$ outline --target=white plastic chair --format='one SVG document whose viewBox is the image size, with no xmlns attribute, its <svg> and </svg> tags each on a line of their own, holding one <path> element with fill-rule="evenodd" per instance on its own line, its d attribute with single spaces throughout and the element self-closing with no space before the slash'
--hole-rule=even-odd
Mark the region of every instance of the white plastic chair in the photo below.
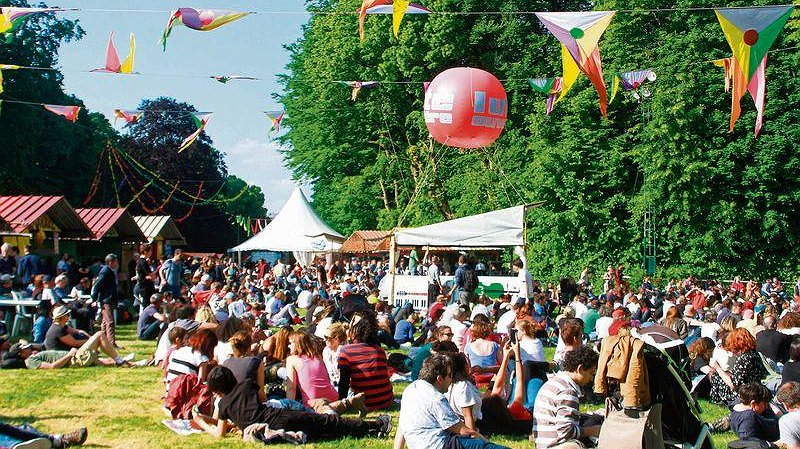
<svg viewBox="0 0 800 449">
<path fill-rule="evenodd" d="M 19 336 L 24 333 L 21 328 L 27 325 L 26 332 L 32 332 L 34 314 L 26 311 L 24 306 L 20 304 L 15 305 L 16 311 L 13 322 L 11 335 L 12 337 Z M 20 295 L 16 292 L 12 291 L 11 293 L 12 297 L 15 301 L 21 301 Z"/>
</svg>

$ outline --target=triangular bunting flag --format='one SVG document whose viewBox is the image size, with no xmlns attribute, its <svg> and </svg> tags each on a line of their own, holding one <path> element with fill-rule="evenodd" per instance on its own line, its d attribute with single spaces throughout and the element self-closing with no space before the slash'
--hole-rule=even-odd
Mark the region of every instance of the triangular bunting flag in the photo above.
<svg viewBox="0 0 800 449">
<path fill-rule="evenodd" d="M 284 111 L 274 111 L 270 112 L 264 112 L 271 121 L 271 126 L 268 134 L 272 135 L 272 132 L 279 133 L 280 131 L 280 125 L 285 113 Z"/>
<path fill-rule="evenodd" d="M 729 131 L 732 131 L 741 113 L 740 102 L 746 91 L 750 93 L 756 105 L 757 112 L 755 135 L 757 137 L 763 121 L 763 108 L 765 96 L 765 69 L 767 53 L 790 17 L 793 10 L 793 5 L 764 7 L 724 9 L 715 9 L 716 14 L 733 54 L 733 61 L 723 65 L 726 70 L 726 87 L 729 82 L 732 89 L 732 107 Z"/>
<path fill-rule="evenodd" d="M 127 124 L 131 124 L 137 122 L 144 112 L 139 110 L 133 110 L 115 109 L 114 112 L 115 119 L 115 123 L 120 118 L 124 120 Z"/>
<path fill-rule="evenodd" d="M 544 12 L 535 14 L 542 23 L 559 41 L 562 45 L 563 85 L 559 100 L 564 97 L 576 80 L 579 71 L 584 73 L 597 90 L 600 98 L 599 102 L 602 114 L 606 117 L 607 101 L 607 93 L 602 74 L 602 69 L 598 44 L 602 35 L 610 23 L 615 13 L 614 11 L 591 11 L 587 12 Z M 572 59 L 571 64 L 564 59 Z"/>
<path fill-rule="evenodd" d="M 114 36 L 113 30 L 110 35 L 107 47 L 105 67 L 92 70 L 93 71 L 113 73 L 132 74 L 133 70 L 135 50 L 135 37 L 133 33 L 130 34 L 129 44 L 130 48 L 129 53 L 125 60 L 121 63 L 120 62 L 119 56 L 113 40 Z"/>
<path fill-rule="evenodd" d="M 359 19 L 359 35 L 362 40 L 364 39 L 364 25 L 367 14 L 392 14 L 392 28 L 394 36 L 397 37 L 399 33 L 399 29 L 405 14 L 430 14 L 431 11 L 421 5 L 413 3 L 409 0 L 363 0 L 362 5 L 357 11 Z"/>
<path fill-rule="evenodd" d="M 546 106 L 546 114 L 549 115 L 552 111 L 558 96 L 562 89 L 562 77 L 555 77 L 553 78 L 540 78 L 528 79 L 529 83 L 533 90 L 539 93 L 547 95 Z"/>
<path fill-rule="evenodd" d="M 10 42 L 13 38 L 13 34 L 28 18 L 37 13 L 46 13 L 64 11 L 62 8 L 40 8 L 18 7 L 12 7 L 0 7 L 0 34 L 4 34 L 6 38 L 6 42 Z"/>
<path fill-rule="evenodd" d="M 178 150 L 178 153 L 182 152 L 194 143 L 204 129 L 211 117 L 213 113 L 192 113 L 192 117 L 194 122 L 198 129 L 183 140 Z"/>
<path fill-rule="evenodd" d="M 63 117 L 67 120 L 73 123 L 77 120 L 79 112 L 81 108 L 80 106 L 69 106 L 57 105 L 43 104 L 42 106 L 47 110 L 55 114 L 59 115 Z"/>
<path fill-rule="evenodd" d="M 351 97 L 351 101 L 356 101 L 357 98 L 361 89 L 368 89 L 376 86 L 380 83 L 377 81 L 341 81 L 341 83 L 348 86 L 352 88 Z"/>
<path fill-rule="evenodd" d="M 242 12 L 225 10 L 205 9 L 181 8 L 172 12 L 163 33 L 160 41 L 165 52 L 167 40 L 171 33 L 173 27 L 180 23 L 189 28 L 199 31 L 210 31 L 250 14 L 249 12 Z"/>
</svg>

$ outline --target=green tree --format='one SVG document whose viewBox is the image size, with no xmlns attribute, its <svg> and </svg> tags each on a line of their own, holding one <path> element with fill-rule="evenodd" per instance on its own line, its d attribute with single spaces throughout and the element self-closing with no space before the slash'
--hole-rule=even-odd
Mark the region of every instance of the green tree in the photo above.
<svg viewBox="0 0 800 449">
<path fill-rule="evenodd" d="M 51 194 L 64 195 L 76 207 L 82 203 L 90 184 L 99 154 L 108 139 L 116 138 L 116 133 L 103 116 L 82 108 L 76 123 L 71 123 L 43 109 L 40 105 L 13 103 L 5 100 L 64 105 L 83 105 L 80 99 L 64 93 L 62 86 L 63 76 L 58 70 L 5 70 L 3 74 L 2 113 L 0 117 L 0 136 L 4 136 L 0 151 L 3 162 L 0 166 L 0 190 L 5 194 Z M 10 42 L 0 43 L 0 63 L 39 67 L 56 67 L 58 63 L 58 51 L 62 43 L 82 38 L 84 33 L 75 21 L 60 19 L 55 15 L 40 14 L 32 17 L 17 31 Z M 24 1 L 14 1 L 15 6 L 29 6 Z M 8 6 L 9 2 L 0 0 L 0 6 Z"/>
<path fill-rule="evenodd" d="M 797 165 L 799 83 L 794 75 L 799 58 L 792 52 L 771 53 L 767 69 L 768 89 L 765 125 L 758 139 L 751 137 L 755 114 L 749 96 L 742 101 L 744 112 L 732 134 L 726 133 L 731 99 L 723 90 L 722 72 L 707 61 L 731 55 L 713 11 L 685 11 L 685 7 L 711 7 L 709 1 L 607 0 L 592 4 L 578 1 L 432 0 L 425 4 L 434 11 L 503 11 L 509 14 L 435 15 L 405 18 L 398 40 L 390 35 L 390 16 L 368 16 L 365 41 L 359 41 L 353 14 L 313 15 L 300 40 L 288 47 L 292 57 L 281 80 L 285 88 L 287 161 L 295 176 L 313 182 L 315 207 L 337 229 L 346 233 L 359 228 L 419 225 L 527 202 L 545 201 L 528 215 L 527 240 L 531 271 L 540 276 L 576 276 L 585 265 L 600 273 L 606 265 L 623 263 L 631 270 L 641 270 L 644 213 L 649 210 L 656 223 L 657 254 L 661 276 L 792 275 L 796 267 L 800 210 Z M 530 90 L 525 78 L 560 75 L 560 46 L 533 15 L 518 11 L 578 11 L 592 8 L 616 10 L 672 9 L 676 11 L 619 12 L 599 44 L 610 92 L 612 73 L 653 67 L 659 78 L 648 87 L 654 94 L 640 101 L 621 94 L 609 108 L 608 120 L 600 116 L 596 91 L 583 76 L 549 117 L 544 114 L 544 98 Z M 458 65 L 484 68 L 503 80 L 510 99 L 508 123 L 502 136 L 488 149 L 461 151 L 431 143 L 422 118 L 423 85 L 444 69 Z M 363 91 L 356 102 L 349 101 L 349 90 L 333 80 L 416 81 L 412 83 L 386 83 L 377 88 Z M 358 0 L 320 0 L 309 3 L 309 10 L 349 12 L 359 6 Z M 798 39 L 797 26 L 791 24 L 772 48 L 793 47 Z"/>
</svg>

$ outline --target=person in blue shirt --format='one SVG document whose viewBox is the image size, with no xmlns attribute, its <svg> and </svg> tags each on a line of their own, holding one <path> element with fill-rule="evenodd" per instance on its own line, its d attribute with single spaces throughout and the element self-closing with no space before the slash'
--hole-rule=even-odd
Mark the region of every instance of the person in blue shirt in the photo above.
<svg viewBox="0 0 800 449">
<path fill-rule="evenodd" d="M 56 266 L 56 275 L 64 274 L 68 273 L 70 268 L 69 263 L 70 255 L 65 253 L 59 261 Z"/>
<path fill-rule="evenodd" d="M 412 313 L 407 319 L 400 320 L 397 324 L 395 329 L 394 338 L 398 345 L 414 341 L 415 324 L 419 321 L 419 317 L 416 313 Z"/>
<path fill-rule="evenodd" d="M 41 260 L 37 255 L 31 253 L 31 245 L 25 245 L 25 255 L 20 259 L 17 270 L 19 281 L 26 286 L 30 284 L 35 276 L 44 272 Z"/>
<path fill-rule="evenodd" d="M 40 344 L 44 343 L 46 334 L 52 323 L 52 319 L 50 317 L 50 307 L 45 306 L 45 303 L 43 303 L 37 306 L 36 319 L 33 325 L 32 334 L 32 339 L 34 343 Z"/>
</svg>

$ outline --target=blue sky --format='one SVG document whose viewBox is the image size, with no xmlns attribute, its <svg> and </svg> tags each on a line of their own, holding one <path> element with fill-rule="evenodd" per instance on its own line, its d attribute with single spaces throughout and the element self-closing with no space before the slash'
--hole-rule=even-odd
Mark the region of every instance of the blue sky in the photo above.
<svg viewBox="0 0 800 449">
<path fill-rule="evenodd" d="M 201 111 L 213 111 L 214 115 L 206 129 L 218 149 L 225 153 L 229 172 L 261 187 L 267 198 L 267 206 L 272 214 L 276 214 L 295 186 L 275 145 L 267 139 L 269 122 L 262 111 L 281 109 L 270 94 L 280 91 L 275 76 L 283 72 L 289 56 L 282 46 L 297 40 L 302 34 L 301 26 L 309 20 L 301 0 L 220 1 L 198 0 L 177 2 L 170 0 L 51 0 L 48 5 L 69 8 L 137 10 L 170 10 L 182 7 L 252 11 L 299 12 L 290 14 L 253 14 L 209 32 L 199 32 L 179 25 L 173 30 L 164 54 L 158 41 L 169 16 L 167 12 L 99 12 L 85 11 L 61 13 L 65 18 L 77 19 L 87 33 L 82 40 L 64 45 L 60 52 L 60 67 L 64 72 L 66 92 L 80 97 L 90 110 L 102 112 L 113 122 L 113 108 L 135 109 L 142 99 L 169 96 L 192 104 Z M 102 67 L 109 33 L 113 30 L 121 59 L 128 55 L 128 33 L 135 33 L 137 44 L 135 70 L 144 76 L 82 73 L 78 71 Z M 259 82 L 243 81 L 221 84 L 202 75 L 246 75 L 261 78 Z"/>
</svg>

